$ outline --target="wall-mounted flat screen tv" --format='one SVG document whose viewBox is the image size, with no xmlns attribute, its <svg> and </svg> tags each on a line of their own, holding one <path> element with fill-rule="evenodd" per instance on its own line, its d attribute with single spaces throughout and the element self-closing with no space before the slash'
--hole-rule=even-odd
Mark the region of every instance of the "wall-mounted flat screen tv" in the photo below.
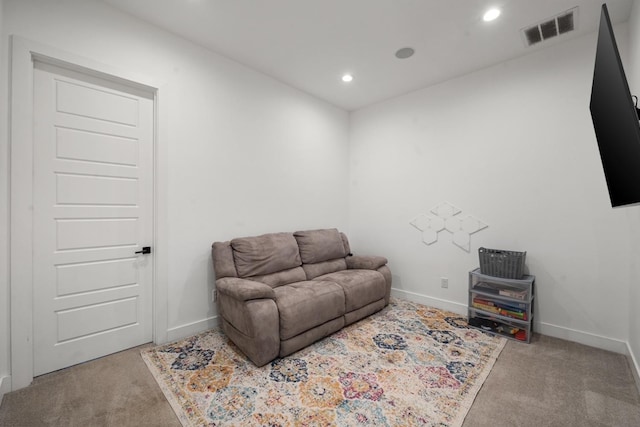
<svg viewBox="0 0 640 427">
<path fill-rule="evenodd" d="M 639 118 L 629 88 L 615 39 L 606 3 L 602 8 L 597 45 L 590 106 L 591 114 L 612 207 L 640 203 L 640 131 Z"/>
</svg>

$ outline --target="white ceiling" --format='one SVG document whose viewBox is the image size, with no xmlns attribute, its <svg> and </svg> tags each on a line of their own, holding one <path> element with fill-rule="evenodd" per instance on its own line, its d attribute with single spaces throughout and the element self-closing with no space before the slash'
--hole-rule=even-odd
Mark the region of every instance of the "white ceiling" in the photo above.
<svg viewBox="0 0 640 427">
<path fill-rule="evenodd" d="M 342 108 L 350 111 L 535 51 L 596 30 L 602 1 L 588 0 L 102 0 L 117 8 L 163 28 Z M 530 48 L 525 46 L 520 30 L 543 21 L 575 6 L 579 6 L 576 31 L 555 38 Z M 614 24 L 628 20 L 632 0 L 609 0 L 607 4 Z M 502 8 L 502 14 L 496 21 L 484 23 L 481 16 L 491 5 Z M 417 52 L 410 59 L 398 60 L 394 52 L 403 47 L 412 47 Z M 354 79 L 349 85 L 340 80 L 345 72 L 353 73 Z"/>
</svg>

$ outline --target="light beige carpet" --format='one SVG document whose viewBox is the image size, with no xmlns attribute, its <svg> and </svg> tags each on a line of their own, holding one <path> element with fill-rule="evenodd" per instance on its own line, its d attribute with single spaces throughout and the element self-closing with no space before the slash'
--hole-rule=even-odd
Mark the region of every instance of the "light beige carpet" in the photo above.
<svg viewBox="0 0 640 427">
<path fill-rule="evenodd" d="M 258 368 L 249 361 L 219 331 L 210 331 L 179 342 L 142 351 L 143 358 L 180 420 L 184 426 L 219 425 L 319 426 L 332 425 L 407 425 L 460 426 L 505 343 L 505 339 L 491 336 L 467 327 L 466 320 L 458 315 L 402 300 L 392 300 L 391 304 L 382 311 L 342 330 L 294 354 Z"/>
</svg>

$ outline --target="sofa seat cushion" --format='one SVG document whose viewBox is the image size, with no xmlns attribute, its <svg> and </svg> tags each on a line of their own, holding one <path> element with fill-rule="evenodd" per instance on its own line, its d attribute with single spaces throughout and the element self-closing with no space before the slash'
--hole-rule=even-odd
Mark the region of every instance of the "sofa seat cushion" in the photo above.
<svg viewBox="0 0 640 427">
<path fill-rule="evenodd" d="M 343 288 L 334 283 L 314 280 L 315 281 L 304 281 L 278 287 L 274 289 L 280 320 L 280 340 L 284 341 L 315 327 L 345 314 L 345 295 Z"/>
<path fill-rule="evenodd" d="M 346 313 L 356 310 L 378 300 L 383 299 L 386 293 L 386 283 L 383 275 L 377 271 L 369 270 L 354 270 L 350 270 L 340 271 L 320 276 L 313 280 L 333 282 L 341 286 L 344 291 L 345 299 L 345 309 Z"/>
</svg>

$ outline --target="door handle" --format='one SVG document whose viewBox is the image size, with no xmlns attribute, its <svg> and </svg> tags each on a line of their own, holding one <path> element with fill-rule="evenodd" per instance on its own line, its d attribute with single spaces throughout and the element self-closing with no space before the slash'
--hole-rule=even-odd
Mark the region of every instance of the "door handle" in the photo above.
<svg viewBox="0 0 640 427">
<path fill-rule="evenodd" d="M 151 247 L 147 246 L 144 246 L 141 251 L 136 251 L 135 254 L 150 254 L 151 252 Z"/>
</svg>

